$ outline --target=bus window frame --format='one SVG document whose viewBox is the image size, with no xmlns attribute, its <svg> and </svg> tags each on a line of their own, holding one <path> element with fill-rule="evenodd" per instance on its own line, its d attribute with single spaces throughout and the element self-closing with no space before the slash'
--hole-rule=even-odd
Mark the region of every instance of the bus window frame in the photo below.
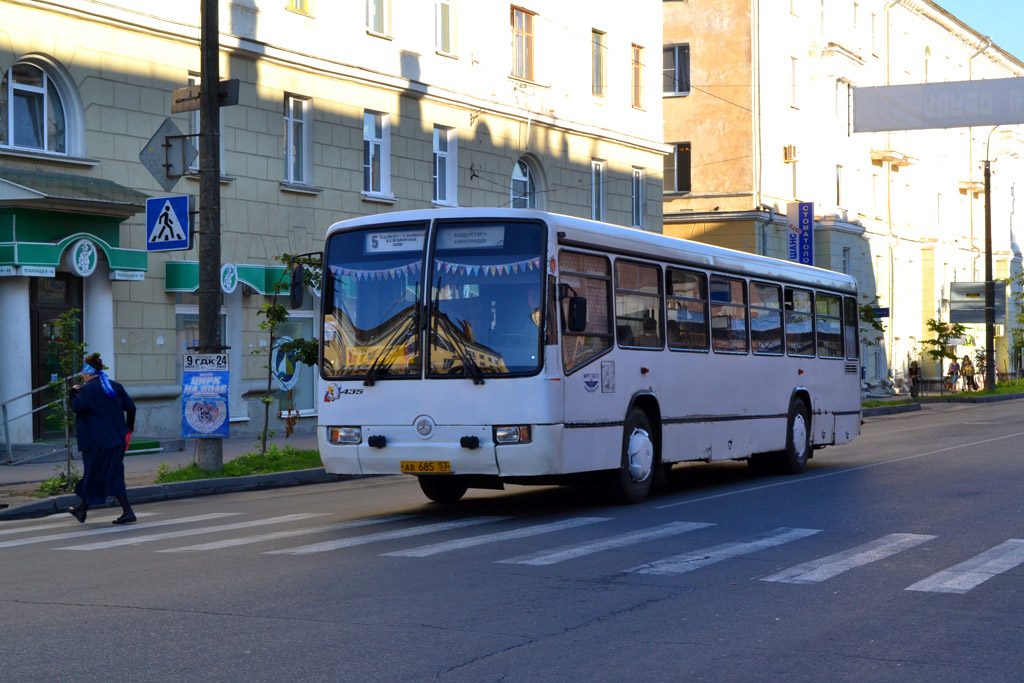
<svg viewBox="0 0 1024 683">
<path fill-rule="evenodd" d="M 666 336 L 666 346 L 671 351 L 694 353 L 711 353 L 710 308 L 710 301 L 708 273 L 702 270 L 666 265 L 665 274 Z M 702 301 L 704 305 L 704 321 L 705 343 L 703 347 L 673 347 L 669 342 L 667 333 L 668 313 L 668 303 L 670 298 L 675 300 L 686 301 Z M 697 275 L 703 280 L 704 299 L 672 295 L 668 294 L 670 272 L 683 272 Z"/>
<path fill-rule="evenodd" d="M 738 356 L 743 355 L 750 355 L 751 348 L 750 337 L 749 299 L 748 292 L 748 280 L 743 277 L 718 273 L 709 273 L 708 287 L 709 305 L 709 323 L 711 331 L 710 345 L 713 353 L 718 354 Z M 711 282 L 715 277 L 728 281 L 735 281 L 742 284 L 741 290 L 743 297 L 742 309 L 744 313 L 745 329 L 745 348 L 741 351 L 715 348 L 714 329 L 713 321 L 714 317 L 713 309 L 716 303 L 712 298 Z M 738 306 L 730 300 L 728 303 L 718 302 L 719 306 Z"/>
<path fill-rule="evenodd" d="M 564 375 L 569 376 L 586 367 L 598 359 L 610 353 L 615 347 L 615 335 L 613 330 L 601 333 L 581 333 L 571 332 L 566 329 L 566 322 L 563 308 L 559 300 L 558 306 L 559 334 L 559 358 Z M 571 275 L 583 278 L 589 278 L 606 282 L 606 307 L 610 326 L 614 318 L 614 303 L 613 258 L 607 253 L 596 253 L 580 249 L 568 248 L 559 248 L 557 252 L 557 283 L 561 284 L 563 275 Z M 594 337 L 605 339 L 607 343 L 605 347 L 589 358 L 570 369 L 565 368 L 565 336 L 574 337 Z M 602 259 L 608 264 L 607 275 L 600 275 L 569 270 L 563 270 L 562 265 L 562 257 L 563 253 L 573 253 Z"/>
<path fill-rule="evenodd" d="M 810 305 L 811 326 L 812 338 L 812 352 L 808 354 L 796 354 L 790 352 L 788 320 L 784 315 L 784 332 L 786 356 L 797 358 L 815 358 L 817 353 L 817 331 L 816 327 L 815 290 L 809 287 L 793 286 L 784 286 L 783 301 L 784 314 L 791 311 L 793 309 L 787 308 L 786 293 L 792 291 L 799 291 L 809 294 L 811 298 Z"/>
<path fill-rule="evenodd" d="M 814 303 L 815 319 L 814 323 L 815 337 L 815 347 L 817 357 L 824 360 L 845 360 L 846 356 L 845 345 L 845 328 L 843 324 L 844 298 L 841 294 L 825 291 L 816 291 Z M 833 356 L 821 355 L 821 342 L 818 333 L 818 320 L 823 317 L 829 320 L 835 320 L 836 316 L 827 315 L 823 316 L 819 315 L 817 308 L 819 301 L 823 296 L 837 298 L 839 301 L 839 314 L 838 318 L 839 324 L 839 355 Z"/>
<path fill-rule="evenodd" d="M 748 282 L 748 330 L 750 337 L 750 351 L 754 355 L 773 357 L 784 357 L 786 349 L 784 286 L 780 283 L 753 279 Z M 755 309 L 769 311 L 776 311 L 779 317 L 780 352 L 759 351 L 754 349 L 752 318 L 751 312 Z M 755 286 L 776 287 L 779 294 L 779 309 L 774 309 L 764 306 L 754 306 L 749 290 Z"/>
<path fill-rule="evenodd" d="M 859 308 L 856 298 L 845 294 L 843 296 L 843 329 L 846 359 L 860 361 L 860 350 L 859 331 L 860 323 Z M 853 336 L 852 343 L 848 343 L 845 337 L 847 328 L 852 328 L 853 332 Z M 846 321 L 847 315 L 852 307 L 853 318 L 852 322 Z"/>
<path fill-rule="evenodd" d="M 663 282 L 663 274 L 664 270 L 661 264 L 626 258 L 618 258 L 613 260 L 613 283 L 614 321 L 615 342 L 618 348 L 633 350 L 654 351 L 663 351 L 666 347 L 665 324 L 665 298 Z M 619 337 L 618 310 L 618 296 L 620 292 L 641 297 L 652 297 L 656 295 L 619 287 L 619 263 L 629 265 L 634 265 L 640 268 L 654 268 L 656 272 L 656 280 L 658 287 L 657 297 L 659 306 L 660 316 L 658 323 L 658 332 L 659 346 L 623 345 Z"/>
</svg>

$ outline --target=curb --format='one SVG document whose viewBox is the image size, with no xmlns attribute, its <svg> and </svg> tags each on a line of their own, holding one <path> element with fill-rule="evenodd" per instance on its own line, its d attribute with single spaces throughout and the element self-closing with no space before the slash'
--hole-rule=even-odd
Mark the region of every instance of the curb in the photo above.
<svg viewBox="0 0 1024 683">
<path fill-rule="evenodd" d="M 921 403 L 908 403 L 889 406 L 883 406 L 861 409 L 862 417 L 866 417 L 883 416 L 908 412 L 921 411 Z"/>
<path fill-rule="evenodd" d="M 358 475 L 338 475 L 328 473 L 322 468 L 273 473 L 158 484 L 128 488 L 128 498 L 133 505 L 168 500 L 226 493 L 335 482 L 358 478 Z M 75 494 L 66 494 L 0 511 L 0 521 L 36 518 L 64 512 L 68 507 L 80 501 Z M 96 508 L 116 507 L 116 503 L 112 504 L 104 503 Z"/>
</svg>

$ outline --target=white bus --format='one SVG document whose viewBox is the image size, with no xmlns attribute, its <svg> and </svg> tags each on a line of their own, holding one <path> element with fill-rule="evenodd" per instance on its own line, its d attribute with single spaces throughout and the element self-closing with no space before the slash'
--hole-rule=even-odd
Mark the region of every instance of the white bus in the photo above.
<svg viewBox="0 0 1024 683">
<path fill-rule="evenodd" d="M 329 228 L 324 254 L 319 424 L 320 454 L 328 472 L 355 474 L 405 473 L 417 476 L 424 494 L 436 502 L 454 502 L 470 488 L 503 488 L 504 484 L 564 483 L 584 479 L 601 481 L 624 503 L 645 499 L 653 482 L 676 462 L 750 459 L 750 464 L 799 474 L 816 448 L 848 442 L 859 434 L 861 421 L 857 290 L 854 278 L 835 272 L 602 223 L 533 210 L 473 208 L 398 212 L 343 221 Z"/>
</svg>

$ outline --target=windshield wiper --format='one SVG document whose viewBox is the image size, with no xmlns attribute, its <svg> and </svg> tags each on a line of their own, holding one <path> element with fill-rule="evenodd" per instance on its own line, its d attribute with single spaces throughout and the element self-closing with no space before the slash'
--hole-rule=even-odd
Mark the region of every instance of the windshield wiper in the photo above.
<svg viewBox="0 0 1024 683">
<path fill-rule="evenodd" d="M 390 369 L 394 362 L 384 362 L 385 357 L 394 347 L 394 342 L 403 336 L 410 326 L 408 321 L 404 326 L 400 328 L 384 343 L 383 347 L 374 360 L 367 372 L 366 377 L 363 382 L 364 386 L 373 386 L 378 376 L 384 371 Z M 415 314 L 409 319 L 414 329 L 418 329 L 419 307 L 417 303 Z"/>
<path fill-rule="evenodd" d="M 473 380 L 474 385 L 480 384 L 484 384 L 484 380 L 479 369 L 474 360 L 471 352 L 468 352 L 466 346 L 461 338 L 453 346 L 457 352 L 463 364 L 464 372 L 467 375 Z"/>
<path fill-rule="evenodd" d="M 454 331 L 456 327 L 455 323 L 445 314 L 448 323 L 453 331 L 447 338 L 458 355 L 463 365 L 464 374 L 470 377 L 475 385 L 484 383 L 481 373 L 472 356 L 467 350 L 462 337 Z M 438 337 L 438 321 L 441 315 L 439 308 L 439 299 L 441 287 L 439 278 L 435 291 L 435 295 L 431 301 L 430 315 L 431 325 L 431 337 Z"/>
</svg>

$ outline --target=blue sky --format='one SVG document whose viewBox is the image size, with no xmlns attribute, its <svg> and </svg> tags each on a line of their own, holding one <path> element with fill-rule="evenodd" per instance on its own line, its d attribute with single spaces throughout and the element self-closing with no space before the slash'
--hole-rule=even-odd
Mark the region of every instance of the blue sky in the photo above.
<svg viewBox="0 0 1024 683">
<path fill-rule="evenodd" d="M 1024 0 L 932 0 L 943 8 L 981 34 L 991 36 L 995 43 L 1018 59 L 1024 62 Z"/>
</svg>

